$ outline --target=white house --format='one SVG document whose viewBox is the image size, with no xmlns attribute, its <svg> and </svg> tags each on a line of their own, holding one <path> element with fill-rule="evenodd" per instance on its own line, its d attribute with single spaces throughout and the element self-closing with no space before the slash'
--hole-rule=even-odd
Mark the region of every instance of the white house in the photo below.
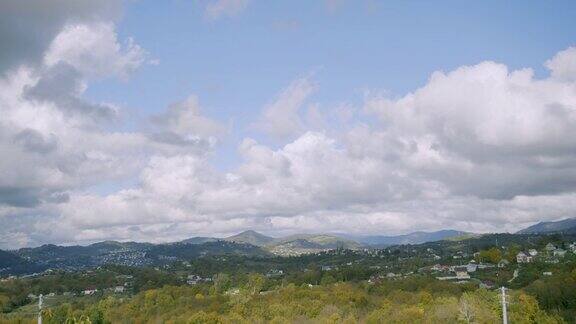
<svg viewBox="0 0 576 324">
<path fill-rule="evenodd" d="M 466 279 L 470 279 L 470 275 L 465 271 L 456 271 L 456 279 L 462 280 Z"/>
<path fill-rule="evenodd" d="M 190 285 L 195 285 L 202 281 L 202 277 L 201 277 L 197 275 L 192 275 L 194 274 L 187 276 L 187 284 Z"/>
<path fill-rule="evenodd" d="M 95 289 L 90 288 L 89 289 L 85 289 L 83 292 L 83 295 L 92 295 L 97 292 L 97 289 L 93 288 Z"/>
<path fill-rule="evenodd" d="M 517 263 L 528 263 L 532 262 L 532 256 L 529 255 L 523 252 L 519 252 L 516 257 Z"/>
<path fill-rule="evenodd" d="M 476 263 L 472 262 L 470 262 L 470 263 L 466 265 L 466 270 L 468 273 L 473 272 L 475 272 L 477 270 L 478 266 Z"/>
</svg>

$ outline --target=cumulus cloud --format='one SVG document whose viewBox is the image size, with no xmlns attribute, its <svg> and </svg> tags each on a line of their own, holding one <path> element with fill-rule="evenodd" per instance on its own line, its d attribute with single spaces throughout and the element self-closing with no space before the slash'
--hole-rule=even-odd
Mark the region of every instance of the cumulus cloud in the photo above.
<svg viewBox="0 0 576 324">
<path fill-rule="evenodd" d="M 532 69 L 509 71 L 505 65 L 488 62 L 473 66 L 462 67 L 448 73 L 435 72 L 425 86 L 401 98 L 396 99 L 370 98 L 366 105 L 366 110 L 377 114 L 385 125 L 382 131 L 386 138 L 394 139 L 401 144 L 399 153 L 404 163 L 420 175 L 444 183 L 454 194 L 503 199 L 508 199 L 518 195 L 534 195 L 564 192 L 573 190 L 576 163 L 574 152 L 576 144 L 573 134 L 576 121 L 576 90 L 572 82 L 558 82 L 554 77 L 542 80 L 534 79 Z"/>
<path fill-rule="evenodd" d="M 118 41 L 114 26 L 111 22 L 100 22 L 89 25 L 68 25 L 59 33 L 51 44 L 44 58 L 45 66 L 50 67 L 60 63 L 66 63 L 84 75 L 92 77 L 113 76 L 125 78 L 145 61 L 146 55 L 145 51 L 130 38 L 123 47 Z"/>
<path fill-rule="evenodd" d="M 60 34 L 54 34 L 51 44 L 39 45 L 21 49 L 24 56 L 35 47 L 38 53 L 33 53 L 24 61 L 4 65 L 0 79 L 0 150 L 2 157 L 0 164 L 0 222 L 4 225 L 2 231 L 18 233 L 18 241 L 32 244 L 51 239 L 47 233 L 37 235 L 36 222 L 59 216 L 58 206 L 68 202 L 72 191 L 81 190 L 104 181 L 113 181 L 133 175 L 144 152 L 153 149 L 144 133 L 125 133 L 110 131 L 111 122 L 116 120 L 119 107 L 110 104 L 88 101 L 83 96 L 89 79 L 93 77 L 125 77 L 140 64 L 141 50 L 133 43 L 122 50 L 111 22 L 101 23 L 96 19 L 113 19 L 108 15 L 101 14 L 113 3 L 104 0 L 99 7 L 79 2 L 55 1 L 56 7 L 70 5 L 65 15 L 45 15 L 43 5 L 26 1 L 15 3 L 9 1 L 0 5 L 13 14 L 48 16 L 43 22 L 48 24 L 46 32 L 52 33 L 51 27 L 61 27 Z M 24 234 L 29 235 L 29 240 L 21 239 Z M 43 238 L 36 242 L 34 236 Z M 73 46 L 65 41 L 74 41 Z M 31 31 L 35 29 L 33 21 Z"/>
<path fill-rule="evenodd" d="M 152 122 L 158 126 L 162 130 L 180 138 L 184 143 L 187 139 L 219 137 L 223 135 L 225 131 L 225 127 L 218 122 L 202 115 L 200 105 L 197 96 L 192 95 L 185 100 L 174 103 L 168 107 L 167 111 L 159 115 L 152 117 Z"/>
<path fill-rule="evenodd" d="M 132 235 L 125 229 L 131 226 L 158 229 L 157 240 L 186 237 L 190 231 L 203 234 L 231 232 L 248 227 L 281 234 L 303 231 L 322 231 L 385 234 L 452 227 L 472 231 L 512 230 L 542 219 L 556 219 L 572 215 L 576 207 L 573 203 L 576 176 L 575 143 L 571 135 L 575 125 L 576 88 L 573 82 L 555 78 L 535 79 L 531 69 L 510 71 L 506 66 L 491 61 L 434 74 L 425 86 L 399 98 L 367 97 L 364 112 L 379 117 L 380 123 L 368 126 L 358 122 L 334 136 L 305 130 L 307 125 L 299 119 L 298 111 L 315 86 L 306 79 L 295 81 L 265 110 L 263 122 L 295 121 L 285 134 L 300 134 L 279 149 L 273 149 L 253 139 L 245 139 L 238 145 L 243 161 L 233 172 L 225 174 L 213 170 L 207 156 L 183 152 L 170 156 L 159 156 L 151 159 L 140 176 L 141 186 L 104 197 L 93 195 L 72 198 L 63 215 L 63 223 L 82 222 L 78 225 L 100 239 L 108 238 L 110 226 L 124 235 Z M 192 108 L 192 120 L 177 113 L 180 109 L 172 108 L 160 119 L 167 128 L 186 133 L 190 129 L 170 120 L 177 119 L 192 125 L 196 124 L 198 110 Z M 106 210 L 86 210 L 80 219 L 74 213 L 85 204 L 102 207 Z"/>
<path fill-rule="evenodd" d="M 316 84 L 307 77 L 294 81 L 277 96 L 277 98 L 264 108 L 260 121 L 256 124 L 257 128 L 277 138 L 284 139 L 296 135 L 305 128 L 300 116 L 301 110 L 305 102 L 315 90 L 317 88 Z"/>
<path fill-rule="evenodd" d="M 569 48 L 559 52 L 551 59 L 547 61 L 545 65 L 551 70 L 552 77 L 562 80 L 576 80 L 576 47 L 569 47 Z"/>
<path fill-rule="evenodd" d="M 241 162 L 226 173 L 218 170 L 212 163 L 219 140 L 226 136 L 226 126 L 202 114 L 206 109 L 195 95 L 171 105 L 131 132 L 115 130 L 112 123 L 122 123 L 120 105 L 89 101 L 83 95 L 92 80 L 109 77 L 125 79 L 148 59 L 146 52 L 131 40 L 119 40 L 112 17 L 102 18 L 101 7 L 55 18 L 50 33 L 35 45 L 21 51 L 35 51 L 22 62 L 12 58 L 0 78 L 0 220 L 1 247 L 110 239 L 168 241 L 195 235 L 225 235 L 248 227 L 282 235 L 301 231 L 381 234 L 450 228 L 473 231 L 515 230 L 538 220 L 573 216 L 576 209 L 576 83 L 574 76 L 575 48 L 563 50 L 545 63 L 551 76 L 537 79 L 531 69 L 511 70 L 505 65 L 489 61 L 433 74 L 424 86 L 400 97 L 367 96 L 361 109 L 371 124 L 362 123 L 350 105 L 330 107 L 307 103 L 318 86 L 308 77 L 295 80 L 264 108 L 261 118 L 255 122 L 257 128 L 279 139 L 279 147 L 269 147 L 257 139 L 246 138 L 237 143 Z M 246 2 L 220 1 L 211 3 L 214 18 L 232 14 L 245 7 Z M 336 117 L 338 124 L 326 116 L 326 112 Z M 11 8 L 26 8 L 9 1 Z M 113 189 L 98 190 L 99 185 Z"/>
<path fill-rule="evenodd" d="M 47 48 L 57 34 L 68 24 L 76 24 L 89 23 L 97 21 L 114 21 L 121 13 L 122 0 L 103 0 L 99 1 L 83 0 L 57 0 L 49 1 L 23 0 L 5 0 L 0 3 L 0 43 L 5 44 L 0 55 L 0 71 L 23 64 L 36 64 L 41 58 Z"/>
<path fill-rule="evenodd" d="M 215 20 L 224 17 L 228 17 L 235 16 L 242 12 L 249 4 L 249 0 L 215 0 L 208 3 L 205 9 L 205 15 L 208 19 Z"/>
</svg>

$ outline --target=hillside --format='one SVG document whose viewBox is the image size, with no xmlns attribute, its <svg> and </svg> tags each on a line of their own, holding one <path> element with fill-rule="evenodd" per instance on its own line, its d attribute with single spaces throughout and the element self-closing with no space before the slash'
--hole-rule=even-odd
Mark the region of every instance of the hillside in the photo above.
<svg viewBox="0 0 576 324">
<path fill-rule="evenodd" d="M 0 275 L 9 274 L 14 274 L 25 273 L 29 271 L 39 271 L 42 269 L 34 263 L 28 261 L 21 257 L 11 252 L 0 250 Z"/>
<path fill-rule="evenodd" d="M 540 222 L 536 224 L 521 230 L 516 233 L 518 234 L 534 234 L 557 233 L 565 233 L 572 234 L 576 233 L 576 218 L 563 219 L 565 220 L 546 222 Z"/>
<path fill-rule="evenodd" d="M 79 270 L 92 268 L 108 264 L 139 267 L 144 266 L 164 264 L 180 260 L 187 260 L 208 255 L 227 255 L 232 254 L 246 256 L 268 256 L 270 253 L 254 245 L 214 239 L 214 241 L 194 244 L 183 242 L 164 244 L 106 241 L 84 246 L 61 246 L 49 244 L 33 248 L 23 248 L 12 253 L 0 251 L 0 270 L 0 274 L 23 273 L 30 273 L 47 269 Z"/>
<path fill-rule="evenodd" d="M 389 236 L 364 236 L 356 237 L 356 240 L 361 243 L 373 246 L 379 247 L 402 244 L 418 244 L 448 239 L 463 236 L 472 233 L 454 230 L 439 230 L 441 231 L 429 232 L 419 231 L 403 235 Z"/>
<path fill-rule="evenodd" d="M 268 252 L 257 246 L 250 244 L 219 240 L 221 241 L 209 242 L 201 244 L 184 244 L 180 243 L 155 245 L 147 252 L 146 257 L 152 260 L 154 264 L 176 261 L 177 260 L 187 260 L 199 257 L 219 255 L 229 255 L 231 254 L 241 256 L 271 256 Z"/>
<path fill-rule="evenodd" d="M 361 244 L 352 240 L 339 237 L 338 236 L 321 234 L 317 235 L 313 234 L 299 234 L 277 239 L 270 243 L 265 248 L 275 254 L 280 255 L 295 255 L 311 253 L 327 250 L 341 248 L 354 250 L 362 247 Z"/>
<path fill-rule="evenodd" d="M 200 244 L 208 242 L 224 241 L 250 245 L 263 248 L 265 250 L 278 255 L 293 255 L 318 252 L 336 248 L 355 249 L 362 247 L 362 244 L 352 240 L 333 235 L 319 234 L 298 234 L 277 238 L 267 236 L 252 230 L 248 230 L 238 234 L 221 239 L 208 237 L 193 237 L 178 243 L 196 244 Z"/>
<path fill-rule="evenodd" d="M 274 241 L 274 238 L 267 236 L 252 230 L 248 230 L 226 238 L 223 240 L 239 243 L 245 243 L 250 244 L 256 246 L 264 246 Z"/>
<path fill-rule="evenodd" d="M 186 239 L 178 243 L 191 244 L 201 244 L 211 242 L 215 242 L 219 240 L 219 239 L 211 237 L 191 237 L 193 238 Z"/>
</svg>

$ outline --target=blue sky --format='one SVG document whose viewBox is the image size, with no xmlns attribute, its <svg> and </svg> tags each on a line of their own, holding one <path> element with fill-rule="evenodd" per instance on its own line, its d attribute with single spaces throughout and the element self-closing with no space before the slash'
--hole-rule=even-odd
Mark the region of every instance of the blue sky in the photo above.
<svg viewBox="0 0 576 324">
<path fill-rule="evenodd" d="M 538 75 L 544 74 L 543 62 L 559 50 L 570 46 L 576 38 L 574 19 L 576 15 L 576 3 L 572 1 L 547 2 L 539 1 L 490 1 L 474 2 L 452 1 L 354 1 L 310 1 L 252 1 L 238 14 L 213 20 L 207 19 L 204 13 L 205 1 L 142 1 L 128 2 L 117 26 L 122 38 L 131 37 L 161 63 L 144 67 L 131 76 L 129 82 L 108 79 L 91 85 L 86 95 L 99 100 L 121 103 L 142 118 L 151 113 L 159 113 L 169 104 L 183 99 L 192 94 L 198 95 L 205 115 L 233 125 L 231 134 L 225 139 L 214 160 L 218 167 L 226 170 L 237 165 L 236 145 L 247 135 L 275 146 L 280 143 L 269 140 L 250 126 L 264 108 L 292 80 L 312 74 L 319 87 L 309 100 L 329 107 L 343 103 L 359 104 L 366 91 L 384 92 L 393 97 L 401 96 L 425 84 L 431 73 L 439 70 L 448 71 L 462 65 L 471 65 L 488 60 L 504 63 L 512 69 L 533 67 Z"/>
</svg>

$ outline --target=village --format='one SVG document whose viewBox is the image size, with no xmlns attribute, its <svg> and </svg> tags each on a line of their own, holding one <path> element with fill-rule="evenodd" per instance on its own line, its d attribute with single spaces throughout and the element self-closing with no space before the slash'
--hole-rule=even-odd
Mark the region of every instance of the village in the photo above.
<svg viewBox="0 0 576 324">
<path fill-rule="evenodd" d="M 373 285 L 386 281 L 394 281 L 420 277 L 426 277 L 458 284 L 467 284 L 486 289 L 492 289 L 504 286 L 521 286 L 538 278 L 554 276 L 559 266 L 576 261 L 576 242 L 550 242 L 523 249 L 511 244 L 496 246 L 487 244 L 483 250 L 457 243 L 437 243 L 397 246 L 382 249 L 336 250 L 322 251 L 296 257 L 258 258 L 247 258 L 236 256 L 207 256 L 194 260 L 187 261 L 171 260 L 162 266 L 133 268 L 122 265 L 112 266 L 100 266 L 93 269 L 77 270 L 64 270 L 50 269 L 39 273 L 1 278 L 3 283 L 18 280 L 37 281 L 57 277 L 65 281 L 70 277 L 76 277 L 79 282 L 74 285 L 63 284 L 52 290 L 41 289 L 28 293 L 27 298 L 31 301 L 37 300 L 40 294 L 49 299 L 60 296 L 65 298 L 100 297 L 109 295 L 130 296 L 148 286 L 149 277 L 164 278 L 155 285 L 169 284 L 174 285 L 212 285 L 218 272 L 232 272 L 242 268 L 244 272 L 259 272 L 266 280 L 280 282 L 298 282 L 300 277 L 314 277 L 318 279 L 307 284 L 313 286 L 328 282 L 347 281 L 363 281 Z M 207 263 L 213 263 L 209 270 L 203 270 Z M 108 279 L 101 280 L 102 275 Z"/>
</svg>

